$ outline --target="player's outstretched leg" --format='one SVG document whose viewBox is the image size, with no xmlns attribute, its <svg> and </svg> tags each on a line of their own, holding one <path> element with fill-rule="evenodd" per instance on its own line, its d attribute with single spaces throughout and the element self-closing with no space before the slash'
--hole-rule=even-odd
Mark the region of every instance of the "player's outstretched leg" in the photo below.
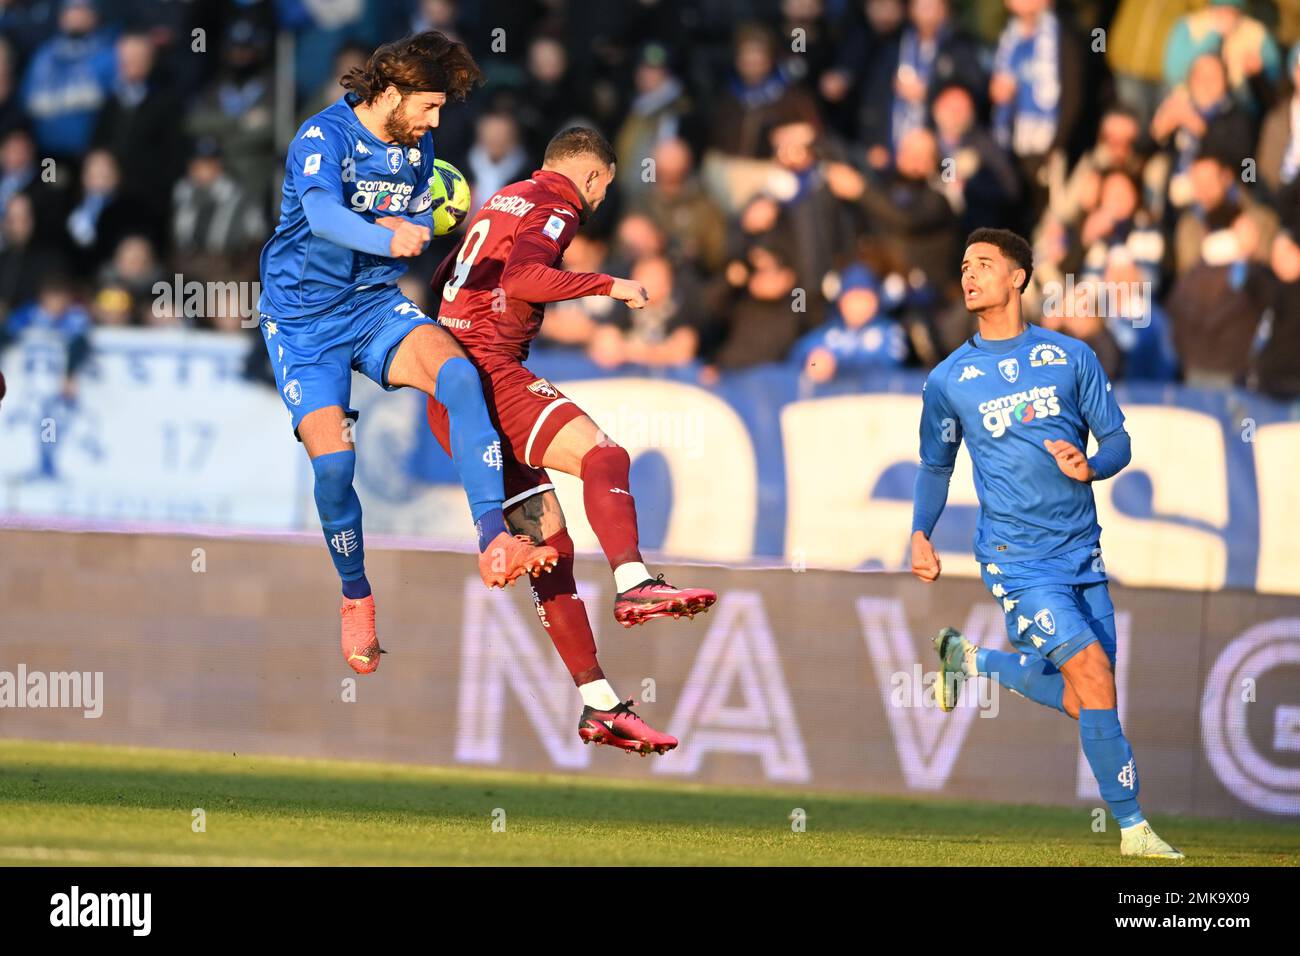
<svg viewBox="0 0 1300 956">
<path fill-rule="evenodd" d="M 613 572 L 617 593 L 614 612 L 616 620 L 627 628 L 657 617 L 691 617 L 708 609 L 718 600 L 715 591 L 702 588 L 678 588 L 665 581 L 663 575 L 652 576 L 646 567 L 639 549 L 635 501 L 630 491 L 630 458 L 627 451 L 604 436 L 588 416 L 581 415 L 564 425 L 544 451 L 543 465 L 577 476 L 582 480 L 585 511 Z"/>
<path fill-rule="evenodd" d="M 356 456 L 351 444 L 344 438 L 343 413 L 339 406 L 331 406 L 306 415 L 299 426 L 299 433 L 310 456 L 314 477 L 314 495 L 325 540 L 342 584 L 341 617 L 341 646 L 346 662 L 357 673 L 368 674 L 377 670 L 382 652 L 376 634 L 374 597 L 364 569 L 364 542 L 361 506 L 353 485 Z"/>
<path fill-rule="evenodd" d="M 512 529 L 553 547 L 559 556 L 553 572 L 539 577 L 532 582 L 533 596 L 539 619 L 572 677 L 583 700 L 584 708 L 579 721 L 579 734 L 585 743 L 610 744 L 628 752 L 663 753 L 677 746 L 677 738 L 657 731 L 630 710 L 630 701 L 622 703 L 598 664 L 594 637 L 584 603 L 577 593 L 574 575 L 574 549 L 555 493 L 549 490 L 527 498 L 510 512 L 509 521 Z"/>
<path fill-rule="evenodd" d="M 963 682 L 978 675 L 984 675 L 1022 696 L 1073 717 L 1078 715 L 1068 711 L 1064 703 L 1065 683 L 1062 674 L 1043 660 L 1020 654 L 993 650 L 976 645 L 954 628 L 949 627 L 941 630 L 933 641 L 941 661 L 941 678 L 936 687 L 936 697 L 942 710 L 951 711 L 955 705 Z"/>
<path fill-rule="evenodd" d="M 417 387 L 445 408 L 449 419 L 450 453 L 465 491 L 477 532 L 480 553 L 479 572 L 487 587 L 503 587 L 525 574 L 535 575 L 554 565 L 556 558 L 554 550 L 508 533 L 503 512 L 503 459 L 499 437 L 488 413 L 478 372 L 451 336 L 432 324 L 421 324 L 410 331 L 399 345 L 387 376 L 390 385 Z"/>
</svg>

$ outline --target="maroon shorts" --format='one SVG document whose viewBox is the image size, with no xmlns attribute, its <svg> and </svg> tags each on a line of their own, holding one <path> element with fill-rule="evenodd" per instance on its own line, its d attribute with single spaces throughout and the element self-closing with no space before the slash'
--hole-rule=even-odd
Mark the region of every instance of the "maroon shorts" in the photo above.
<svg viewBox="0 0 1300 956">
<path fill-rule="evenodd" d="M 505 502 L 503 507 L 507 509 L 532 495 L 555 488 L 541 464 L 550 443 L 563 426 L 585 413 L 546 379 L 538 377 L 518 362 L 496 360 L 486 368 L 471 358 L 479 372 L 488 411 L 501 440 Z M 449 417 L 446 407 L 430 396 L 427 405 L 429 425 L 442 448 L 450 455 Z"/>
</svg>

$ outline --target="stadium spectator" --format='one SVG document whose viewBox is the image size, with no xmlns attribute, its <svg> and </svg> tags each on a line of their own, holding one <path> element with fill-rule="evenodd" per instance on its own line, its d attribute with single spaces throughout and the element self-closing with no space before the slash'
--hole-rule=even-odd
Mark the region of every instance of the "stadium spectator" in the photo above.
<svg viewBox="0 0 1300 956">
<path fill-rule="evenodd" d="M 659 143 L 654 151 L 655 177 L 648 190 L 641 195 L 633 211 L 643 212 L 668 239 L 669 250 L 675 260 L 688 263 L 702 272 L 718 273 L 724 265 L 726 252 L 726 221 L 719 206 L 706 194 L 694 172 L 690 147 L 682 139 L 670 138 Z"/>
<path fill-rule="evenodd" d="M 915 130 L 905 136 L 899 150 L 893 173 L 882 181 L 863 175 L 847 164 L 833 163 L 827 165 L 828 186 L 832 193 L 844 201 L 856 203 L 865 215 L 868 228 L 901 263 L 913 286 L 925 285 L 944 293 L 955 280 L 959 263 L 958 219 L 939 185 L 939 160 L 936 138 L 927 130 Z"/>
<path fill-rule="evenodd" d="M 1085 342 L 1096 354 L 1108 378 L 1115 379 L 1121 377 L 1123 355 L 1097 308 L 1099 292 L 1096 282 L 1086 281 L 1077 284 L 1064 295 L 1050 296 L 1045 300 L 1042 321 L 1043 327 Z"/>
<path fill-rule="evenodd" d="M 1140 270 L 1143 280 L 1154 284 L 1158 282 L 1165 253 L 1165 243 L 1162 235 L 1142 206 L 1140 185 L 1126 170 L 1113 169 L 1102 176 L 1097 206 L 1087 216 L 1078 228 L 1083 274 L 1096 277 L 1104 273 L 1112 258 L 1119 258 Z"/>
<path fill-rule="evenodd" d="M 1011 227 L 1018 218 L 1014 210 L 1021 191 L 1018 173 L 1010 159 L 987 130 L 978 124 L 974 94 L 964 86 L 954 83 L 942 88 L 934 98 L 932 113 L 938 149 L 943 159 L 939 187 L 952 208 L 960 218 L 960 231 L 965 234 L 984 226 Z"/>
<path fill-rule="evenodd" d="M 800 315 L 794 311 L 792 294 L 797 284 L 797 276 L 789 255 L 778 240 L 767 239 L 750 247 L 744 259 L 733 260 L 727 267 L 726 278 L 730 294 L 725 305 L 725 325 L 717 351 L 712 357 L 712 364 L 720 369 L 735 369 L 784 360 L 800 334 Z"/>
<path fill-rule="evenodd" d="M 1275 196 L 1286 186 L 1296 181 L 1300 168 L 1300 98 L 1300 42 L 1292 47 L 1287 59 L 1290 94 L 1277 102 L 1264 119 L 1261 129 L 1257 152 L 1259 177 Z"/>
<path fill-rule="evenodd" d="M 1102 177 L 1114 169 L 1136 178 L 1143 174 L 1145 162 L 1138 149 L 1143 127 L 1135 113 L 1127 107 L 1115 106 L 1105 112 L 1100 123 L 1097 142 L 1080 157 L 1062 187 L 1053 190 L 1051 201 L 1051 214 L 1065 225 L 1076 225 L 1095 207 L 1100 195 Z"/>
<path fill-rule="evenodd" d="M 137 312 L 134 299 L 128 291 L 120 286 L 106 285 L 97 290 L 91 302 L 90 311 L 95 326 L 123 327 L 133 325 Z"/>
<path fill-rule="evenodd" d="M 1113 73 L 1116 96 L 1120 103 L 1133 112 L 1141 128 L 1146 128 L 1154 114 L 1164 88 L 1163 59 L 1159 52 L 1164 50 L 1170 33 L 1179 19 L 1197 7 L 1201 0 L 1119 0 L 1115 16 L 1107 33 L 1106 59 Z"/>
<path fill-rule="evenodd" d="M 17 93 L 17 75 L 14 50 L 11 42 L 0 35 L 0 136 L 5 135 L 12 130 L 26 125 L 28 121 L 21 100 Z"/>
<path fill-rule="evenodd" d="M 609 317 L 616 305 L 615 300 L 604 296 L 591 296 L 548 304 L 538 341 L 555 347 L 586 348 L 595 333 L 598 323 Z M 603 240 L 580 231 L 574 237 L 565 254 L 563 268 L 567 271 L 610 274 L 615 268 L 606 261 L 607 246 Z"/>
<path fill-rule="evenodd" d="M 109 96 L 116 75 L 116 61 L 113 45 L 107 31 L 101 30 L 94 0 L 64 0 L 59 15 L 59 32 L 40 46 L 28 64 L 22 87 L 22 102 L 33 122 L 35 137 L 42 154 L 62 159 L 74 159 L 90 145 L 97 113 Z"/>
<path fill-rule="evenodd" d="M 1221 217 L 1214 231 L 1205 234 L 1197 260 L 1179 276 L 1165 303 L 1172 325 L 1174 343 L 1187 385 L 1225 389 L 1241 383 L 1249 370 L 1256 333 L 1273 294 L 1275 282 L 1266 265 L 1259 261 L 1262 252 L 1266 262 L 1272 246 L 1272 236 L 1264 243 L 1253 219 L 1243 214 L 1233 218 Z"/>
<path fill-rule="evenodd" d="M 1277 280 L 1272 298 L 1261 329 L 1253 358 L 1254 363 L 1251 372 L 1251 385 L 1263 393 L 1282 400 L 1300 399 L 1300 249 L 1290 231 L 1282 231 L 1275 238 L 1271 252 L 1271 268 Z"/>
<path fill-rule="evenodd" d="M 842 38 L 834 62 L 818 79 L 819 98 L 827 104 L 832 126 L 846 139 L 863 145 L 875 144 L 877 162 L 882 166 L 888 162 L 887 131 L 882 128 L 882 103 L 886 110 L 892 97 L 892 74 L 898 59 L 889 52 L 897 49 L 898 39 L 905 24 L 907 11 L 903 0 L 867 0 L 842 17 L 839 28 Z"/>
<path fill-rule="evenodd" d="M 768 134 L 773 127 L 784 124 L 804 122 L 820 128 L 820 115 L 811 96 L 778 68 L 776 61 L 776 39 L 768 27 L 748 22 L 737 29 L 734 41 L 734 71 L 714 106 L 711 123 L 713 147 L 727 156 L 756 159 L 767 157 L 769 149 Z"/>
<path fill-rule="evenodd" d="M 987 81 L 976 44 L 952 19 L 949 0 L 910 0 L 904 29 L 884 40 L 877 55 L 879 60 L 869 68 L 863 90 L 859 130 L 873 168 L 883 169 L 891 162 L 907 133 L 927 127 L 931 105 L 939 90 L 948 84 L 956 83 L 981 92 L 975 108 L 984 111 L 983 94 Z"/>
<path fill-rule="evenodd" d="M 1213 53 L 1222 57 L 1226 67 L 1229 90 L 1238 104 L 1256 114 L 1272 102 L 1273 88 L 1282 75 L 1281 56 L 1277 45 L 1262 23 L 1244 13 L 1245 0 L 1210 0 L 1208 8 L 1183 16 L 1174 26 L 1169 35 L 1164 52 L 1164 77 L 1166 85 L 1172 88 L 1184 82 L 1195 60 L 1204 53 Z"/>
<path fill-rule="evenodd" d="M 573 76 L 568 49 L 561 39 L 553 35 L 543 34 L 534 37 L 528 45 L 526 65 L 527 72 L 523 87 L 518 91 L 514 111 L 523 130 L 525 145 L 530 156 L 539 157 L 543 155 L 547 144 L 556 131 L 572 124 L 575 119 L 586 115 L 590 110 L 589 98 Z"/>
<path fill-rule="evenodd" d="M 1111 254 L 1101 278 L 1102 310 L 1108 331 L 1123 355 L 1123 379 L 1159 382 L 1174 382 L 1178 376 L 1178 361 L 1173 345 L 1168 316 L 1155 298 L 1155 285 L 1135 261 L 1122 254 Z"/>
<path fill-rule="evenodd" d="M 256 276 L 256 260 L 268 228 L 262 206 L 246 193 L 243 186 L 226 173 L 219 144 L 215 140 L 205 139 L 198 143 L 188 164 L 187 174 L 175 185 L 172 196 L 172 243 L 173 263 L 176 270 L 200 281 L 246 279 Z"/>
<path fill-rule="evenodd" d="M 1255 141 L 1254 124 L 1244 110 L 1232 100 L 1228 90 L 1224 65 L 1217 55 L 1205 54 L 1194 60 L 1185 85 L 1174 89 L 1158 108 L 1151 124 L 1151 134 L 1156 143 L 1166 148 L 1166 155 L 1148 172 L 1148 180 L 1155 182 L 1157 192 L 1163 195 L 1167 192 L 1163 180 L 1167 180 L 1168 202 L 1176 208 L 1183 208 L 1192 198 L 1187 175 L 1195 157 L 1205 150 L 1213 151 L 1237 168 Z"/>
<path fill-rule="evenodd" d="M 164 279 L 164 275 L 153 246 L 148 238 L 140 235 L 127 235 L 118 244 L 111 259 L 98 271 L 97 282 L 99 286 L 113 286 L 125 289 L 140 306 L 156 298 L 154 285 Z"/>
<path fill-rule="evenodd" d="M 770 133 L 773 154 L 780 173 L 773 176 L 769 191 L 780 205 L 777 228 L 788 235 L 799 287 L 807 291 L 805 329 L 819 324 L 825 314 L 821 291 L 824 279 L 836 264 L 852 251 L 854 239 L 853 224 L 849 211 L 832 191 L 819 155 L 828 149 L 820 140 L 818 130 L 810 124 L 797 122 L 775 126 Z"/>
<path fill-rule="evenodd" d="M 37 239 L 42 242 L 56 242 L 63 232 L 59 214 L 64 211 L 65 198 L 58 184 L 56 165 L 39 165 L 32 137 L 23 127 L 11 129 L 0 141 L 0 215 L 13 197 L 22 194 L 32 199 Z"/>
<path fill-rule="evenodd" d="M 269 40 L 262 28 L 250 19 L 238 19 L 227 28 L 221 55 L 221 67 L 215 80 L 202 92 L 186 118 L 185 131 L 195 140 L 211 137 L 221 143 L 227 168 L 236 180 L 247 185 L 249 192 L 260 202 L 267 202 L 271 193 L 273 177 L 281 164 L 276 151 L 274 139 L 272 85 L 267 60 Z"/>
<path fill-rule="evenodd" d="M 38 284 L 44 274 L 63 271 L 61 259 L 56 250 L 42 243 L 37 232 L 36 204 L 31 195 L 25 192 L 20 192 L 11 197 L 0 217 L 0 320 L 35 297 Z"/>
<path fill-rule="evenodd" d="M 64 224 L 64 242 L 70 256 L 84 262 L 91 273 L 110 257 L 125 232 L 140 228 L 143 210 L 122 193 L 119 168 L 112 155 L 105 150 L 96 149 L 87 154 L 82 165 L 80 190 L 67 215 Z"/>
<path fill-rule="evenodd" d="M 1267 264 L 1278 221 L 1276 213 L 1253 198 L 1238 180 L 1235 168 L 1213 154 L 1203 154 L 1192 163 L 1188 176 L 1192 204 L 1178 219 L 1174 239 L 1175 271 L 1181 275 L 1203 259 L 1207 241 L 1224 251 L 1211 252 L 1210 258 L 1222 261 L 1245 259 Z"/>
<path fill-rule="evenodd" d="M 634 72 L 635 94 L 628 107 L 628 114 L 621 127 L 614 143 L 621 164 L 627 172 L 617 178 L 620 190 L 628 205 L 636 205 L 653 187 L 653 179 L 645 176 L 644 160 L 653 156 L 660 143 L 685 135 L 684 127 L 693 107 L 684 85 L 671 71 L 668 51 L 662 44 L 650 43 L 643 47 Z"/>
<path fill-rule="evenodd" d="M 839 288 L 834 307 L 825 324 L 802 337 L 795 345 L 791 357 L 811 381 L 821 383 L 829 381 L 839 373 L 898 368 L 905 362 L 908 354 L 907 338 L 901 326 L 892 318 L 881 312 L 881 291 L 879 282 L 866 266 L 855 263 L 846 268 L 838 277 Z"/>
<path fill-rule="evenodd" d="M 627 364 L 651 367 L 669 367 L 685 365 L 694 359 L 700 342 L 700 319 L 695 310 L 698 297 L 690 289 L 689 280 L 683 285 L 668 259 L 662 255 L 640 259 L 631 269 L 630 278 L 642 284 L 647 292 L 649 305 L 639 310 L 611 309 L 595 328 L 587 354 L 601 367 L 614 368 Z"/>
<path fill-rule="evenodd" d="M 1084 118 L 1086 93 L 1083 55 L 1076 39 L 1054 10 L 1052 0 L 1005 0 L 1010 17 L 998 41 L 989 89 L 994 134 L 999 144 L 1010 151 L 1018 163 L 1026 189 L 1025 231 L 1037 221 L 1047 203 L 1048 193 L 1048 158 L 1056 153 L 1060 162 L 1072 162 L 1082 150 L 1081 135 L 1087 134 Z"/>
<path fill-rule="evenodd" d="M 117 73 L 109 98 L 99 114 L 92 140 L 96 147 L 106 149 L 113 155 L 122 174 L 124 191 L 136 201 L 151 206 L 155 216 L 165 215 L 172 184 L 180 174 L 183 154 L 177 117 L 181 104 L 155 70 L 155 48 L 148 36 L 136 33 L 123 35 L 116 43 Z"/>
<path fill-rule="evenodd" d="M 36 298 L 31 302 L 18 308 L 7 317 L 0 335 L 0 350 L 7 342 L 20 340 L 26 335 L 38 335 L 56 338 L 64 350 L 65 362 L 63 393 L 67 399 L 75 396 L 77 374 L 91 353 L 91 345 L 89 337 L 90 317 L 86 310 L 77 303 L 72 293 L 70 276 L 51 270 L 40 277 Z"/>
<path fill-rule="evenodd" d="M 464 171 L 471 187 L 472 200 L 467 217 L 472 217 L 480 205 L 505 186 L 526 178 L 534 166 L 521 141 L 519 125 L 512 114 L 502 111 L 484 113 L 477 121 L 475 141 L 468 154 L 467 167 Z"/>
</svg>

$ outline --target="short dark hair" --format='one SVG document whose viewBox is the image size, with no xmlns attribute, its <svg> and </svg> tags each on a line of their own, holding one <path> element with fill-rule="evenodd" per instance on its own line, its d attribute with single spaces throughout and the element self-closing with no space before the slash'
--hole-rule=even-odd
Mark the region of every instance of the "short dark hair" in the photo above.
<svg viewBox="0 0 1300 956">
<path fill-rule="evenodd" d="M 575 156 L 590 155 L 594 156 L 607 166 L 613 166 L 617 158 L 614 148 L 600 132 L 592 128 L 575 126 L 563 129 L 552 138 L 546 148 L 543 160 L 544 164 L 552 164 Z"/>
<path fill-rule="evenodd" d="M 1023 293 L 1028 286 L 1032 272 L 1033 260 L 1031 247 L 1025 239 L 1011 230 L 996 228 L 977 228 L 966 238 L 965 248 L 977 243 L 987 243 L 995 246 L 1007 260 L 1013 263 L 1015 268 L 1025 269 L 1025 280 L 1018 290 Z"/>
<path fill-rule="evenodd" d="M 344 88 L 357 94 L 365 104 L 373 103 L 390 85 L 396 87 L 403 96 L 414 93 L 445 92 L 449 101 L 464 100 L 472 87 L 484 83 L 484 75 L 465 45 L 437 31 L 424 31 L 381 45 L 370 55 L 364 67 L 354 68 L 339 81 Z"/>
</svg>

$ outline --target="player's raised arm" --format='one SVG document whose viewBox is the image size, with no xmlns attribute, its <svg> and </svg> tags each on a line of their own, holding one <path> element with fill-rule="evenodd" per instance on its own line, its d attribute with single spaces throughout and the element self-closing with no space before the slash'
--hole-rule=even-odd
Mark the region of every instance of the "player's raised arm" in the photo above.
<svg viewBox="0 0 1300 956">
<path fill-rule="evenodd" d="M 343 247 L 377 256 L 400 257 L 418 255 L 429 238 L 429 231 L 411 222 L 405 222 L 392 230 L 371 222 L 346 207 L 343 198 L 343 180 L 348 146 L 336 131 L 316 125 L 310 127 L 295 139 L 290 151 L 294 182 L 301 198 L 303 211 L 313 235 Z"/>
<path fill-rule="evenodd" d="M 949 404 L 938 379 L 932 375 L 923 391 L 923 405 L 920 427 L 920 464 L 914 489 L 914 510 L 912 530 L 912 573 L 923 581 L 932 582 L 941 574 L 941 562 L 929 539 L 946 504 L 949 484 L 962 434 L 960 423 Z"/>
<path fill-rule="evenodd" d="M 507 296 L 535 303 L 546 303 L 596 295 L 609 295 L 616 279 L 606 274 L 570 272 L 555 267 L 578 228 L 578 220 L 569 210 L 540 205 L 524 218 L 501 274 L 501 286 Z"/>
</svg>

